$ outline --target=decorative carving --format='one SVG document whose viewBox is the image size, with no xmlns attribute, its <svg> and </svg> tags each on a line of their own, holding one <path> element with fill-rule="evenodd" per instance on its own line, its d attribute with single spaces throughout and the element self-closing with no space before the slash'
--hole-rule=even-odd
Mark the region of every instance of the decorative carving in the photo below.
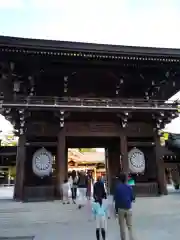
<svg viewBox="0 0 180 240">
<path fill-rule="evenodd" d="M 44 148 L 41 148 L 34 153 L 32 161 L 32 167 L 34 174 L 42 178 L 42 177 L 49 176 L 51 174 L 52 170 L 53 157 L 51 153 Z"/>
<path fill-rule="evenodd" d="M 149 100 L 150 96 L 149 98 L 149 94 L 146 90 L 145 95 L 145 99 L 148 100 Z"/>
<path fill-rule="evenodd" d="M 24 134 L 25 126 L 25 110 L 23 109 L 19 109 L 18 113 L 19 111 L 19 134 L 22 135 Z"/>
<path fill-rule="evenodd" d="M 34 78 L 31 76 L 28 77 L 28 78 L 30 86 L 30 89 L 29 96 L 34 96 L 35 92 L 35 85 Z"/>
<path fill-rule="evenodd" d="M 67 93 L 68 91 L 68 76 L 64 76 L 64 93 Z"/>
<path fill-rule="evenodd" d="M 17 80 L 15 80 L 14 83 L 13 91 L 15 94 L 19 92 L 20 92 L 20 86 L 21 82 Z"/>
<path fill-rule="evenodd" d="M 124 112 L 123 116 L 122 114 L 121 123 L 123 128 L 127 127 L 128 123 L 129 112 L 128 114 L 128 112 Z"/>
<path fill-rule="evenodd" d="M 64 126 L 64 111 L 60 111 L 60 119 L 59 117 L 60 123 L 60 128 L 63 128 Z"/>
<path fill-rule="evenodd" d="M 145 170 L 145 160 L 144 153 L 140 150 L 136 148 L 134 148 L 129 151 L 128 156 L 129 168 L 130 172 L 135 173 L 143 173 Z"/>
<path fill-rule="evenodd" d="M 16 70 L 16 66 L 14 62 L 10 62 L 9 65 L 9 73 L 11 80 L 12 78 L 13 90 L 13 91 L 15 98 L 17 94 L 21 92 L 22 88 L 21 90 L 22 80 L 22 76 L 19 76 L 19 74 L 17 74 Z"/>
<path fill-rule="evenodd" d="M 119 96 L 120 89 L 122 84 L 124 83 L 124 79 L 121 77 L 122 78 L 118 79 L 118 82 L 116 84 L 116 91 L 115 92 L 116 96 Z"/>
</svg>

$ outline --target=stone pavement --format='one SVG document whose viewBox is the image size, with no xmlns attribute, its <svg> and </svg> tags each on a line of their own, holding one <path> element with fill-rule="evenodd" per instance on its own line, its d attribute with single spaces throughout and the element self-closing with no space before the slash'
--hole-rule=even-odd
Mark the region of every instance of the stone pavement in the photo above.
<svg viewBox="0 0 180 240">
<path fill-rule="evenodd" d="M 11 200 L 0 200 L 0 239 L 4 239 L 1 237 L 16 237 L 16 240 L 25 240 L 32 239 L 27 237 L 35 236 L 34 240 L 43 240 L 68 239 L 79 240 L 84 239 L 89 240 L 95 239 L 94 223 L 90 218 L 90 214 L 88 214 L 87 208 L 78 210 L 75 205 L 62 205 L 59 201 L 38 203 L 18 203 Z M 161 197 L 143 198 L 138 198 L 134 206 L 134 227 L 136 239 L 150 240 L 169 240 L 167 239 L 180 240 L 180 193 L 171 193 L 170 195 Z M 120 240 L 118 226 L 115 219 L 108 220 L 108 240 Z"/>
</svg>

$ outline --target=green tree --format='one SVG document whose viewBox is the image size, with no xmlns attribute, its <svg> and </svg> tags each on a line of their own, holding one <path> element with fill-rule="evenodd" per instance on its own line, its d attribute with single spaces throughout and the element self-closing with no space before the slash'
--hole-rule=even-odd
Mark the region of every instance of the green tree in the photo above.
<svg viewBox="0 0 180 240">
<path fill-rule="evenodd" d="M 19 139 L 12 134 L 7 134 L 9 135 L 3 135 L 1 141 L 1 146 L 17 146 L 18 140 Z"/>
<path fill-rule="evenodd" d="M 84 152 L 96 152 L 96 148 L 78 148 L 79 152 L 83 153 Z"/>
</svg>

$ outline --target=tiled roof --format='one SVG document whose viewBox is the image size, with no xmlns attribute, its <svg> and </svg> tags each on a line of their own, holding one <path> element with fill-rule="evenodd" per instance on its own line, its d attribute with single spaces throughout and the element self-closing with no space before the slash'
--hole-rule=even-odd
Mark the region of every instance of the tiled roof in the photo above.
<svg viewBox="0 0 180 240">
<path fill-rule="evenodd" d="M 105 156 L 103 152 L 86 152 L 82 153 L 75 149 L 69 149 L 68 152 L 68 161 L 83 162 L 87 162 L 87 163 L 91 162 L 98 163 L 104 163 L 105 161 Z"/>
<path fill-rule="evenodd" d="M 51 40 L 47 40 L 33 39 L 12 37 L 4 36 L 0 36 L 0 50 L 3 50 L 3 52 L 9 52 L 16 53 L 20 52 L 29 54 L 54 55 L 77 56 L 88 58 L 97 58 L 106 59 L 110 58 L 116 60 L 120 59 L 131 60 L 140 60 L 147 61 L 145 60 L 155 61 L 168 62 L 166 61 L 179 62 L 180 60 L 180 49 L 160 48 L 144 47 L 124 46 L 116 45 L 98 44 L 78 42 L 57 41 Z"/>
<path fill-rule="evenodd" d="M 105 161 L 105 154 L 102 152 L 86 152 L 82 155 L 84 155 L 83 157 L 83 161 L 86 162 L 100 162 L 104 163 Z"/>
</svg>

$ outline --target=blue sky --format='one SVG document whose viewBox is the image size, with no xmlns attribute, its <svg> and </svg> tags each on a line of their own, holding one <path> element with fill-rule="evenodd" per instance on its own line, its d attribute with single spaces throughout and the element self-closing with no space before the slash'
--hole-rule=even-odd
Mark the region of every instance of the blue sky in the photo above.
<svg viewBox="0 0 180 240">
<path fill-rule="evenodd" d="M 5 35 L 23 37 L 60 40 L 90 42 L 111 44 L 124 45 L 129 45 L 159 47 L 180 48 L 180 33 L 179 29 L 180 23 L 180 0 L 90 0 L 92 1 L 79 0 L 0 0 L 0 35 Z M 180 124 L 180 120 L 176 119 L 170 126 L 175 132 Z M 2 122 L 2 118 L 0 118 L 1 127 L 6 126 Z M 8 123 L 6 129 L 10 128 Z M 178 131 L 180 132 L 180 126 Z M 178 98 L 180 97 L 179 93 Z"/>
</svg>

